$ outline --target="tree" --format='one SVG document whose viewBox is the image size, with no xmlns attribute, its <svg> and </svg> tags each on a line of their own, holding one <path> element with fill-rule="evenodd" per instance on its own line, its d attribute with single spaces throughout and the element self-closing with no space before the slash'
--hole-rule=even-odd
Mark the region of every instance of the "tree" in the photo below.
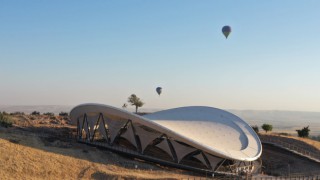
<svg viewBox="0 0 320 180">
<path fill-rule="evenodd" d="M 132 94 L 129 98 L 128 96 L 128 101 L 131 105 L 136 107 L 136 114 L 138 111 L 138 107 L 142 107 L 144 105 L 144 101 L 143 103 L 141 99 L 140 101 L 140 97 L 139 99 L 135 94 Z"/>
<path fill-rule="evenodd" d="M 69 115 L 68 112 L 61 112 L 60 111 L 59 116 L 68 116 Z"/>
<path fill-rule="evenodd" d="M 40 112 L 36 111 L 34 111 L 30 114 L 33 115 L 40 115 Z"/>
<path fill-rule="evenodd" d="M 259 131 L 259 128 L 256 124 L 255 126 L 252 126 L 252 128 L 258 135 Z"/>
<path fill-rule="evenodd" d="M 18 115 L 26 115 L 24 114 L 26 113 L 17 111 L 15 112 L 10 113 L 10 115 L 15 115 L 13 116 Z"/>
<path fill-rule="evenodd" d="M 308 137 L 309 136 L 309 132 L 310 130 L 308 125 L 307 127 L 305 127 L 300 130 L 296 130 L 298 134 L 299 137 Z"/>
<path fill-rule="evenodd" d="M 272 125 L 268 124 L 264 124 L 260 127 L 262 127 L 262 129 L 266 131 L 266 134 L 268 131 L 272 131 L 273 127 Z"/>
</svg>

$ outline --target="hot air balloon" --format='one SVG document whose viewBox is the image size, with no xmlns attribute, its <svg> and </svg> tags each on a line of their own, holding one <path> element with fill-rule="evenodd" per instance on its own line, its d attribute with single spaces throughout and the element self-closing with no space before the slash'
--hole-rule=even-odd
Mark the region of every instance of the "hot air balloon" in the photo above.
<svg viewBox="0 0 320 180">
<path fill-rule="evenodd" d="M 162 88 L 161 87 L 157 87 L 156 90 L 156 92 L 158 93 L 159 97 L 162 92 Z"/>
<path fill-rule="evenodd" d="M 231 27 L 229 26 L 225 26 L 222 28 L 222 32 L 227 39 L 228 37 L 231 32 Z"/>
</svg>

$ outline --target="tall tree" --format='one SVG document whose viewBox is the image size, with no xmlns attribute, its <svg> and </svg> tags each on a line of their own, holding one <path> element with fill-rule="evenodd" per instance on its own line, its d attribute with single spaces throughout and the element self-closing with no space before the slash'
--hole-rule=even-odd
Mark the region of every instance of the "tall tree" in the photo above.
<svg viewBox="0 0 320 180">
<path fill-rule="evenodd" d="M 142 107 L 145 103 L 140 100 L 140 98 L 139 98 L 134 94 L 132 94 L 132 95 L 128 97 L 128 101 L 131 105 L 136 107 L 136 114 L 138 111 L 138 107 Z"/>
<path fill-rule="evenodd" d="M 268 124 L 264 124 L 260 127 L 262 127 L 262 129 L 266 131 L 266 134 L 268 131 L 272 131 L 273 127 L 272 125 Z"/>
</svg>

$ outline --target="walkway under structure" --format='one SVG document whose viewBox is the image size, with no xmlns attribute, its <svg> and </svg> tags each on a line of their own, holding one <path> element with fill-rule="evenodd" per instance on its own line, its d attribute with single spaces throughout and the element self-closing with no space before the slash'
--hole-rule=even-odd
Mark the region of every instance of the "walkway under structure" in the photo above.
<svg viewBox="0 0 320 180">
<path fill-rule="evenodd" d="M 225 133 L 215 134 L 222 137 L 218 140 L 213 140 L 220 137 L 210 136 L 212 133 L 205 138 L 211 142 L 220 142 L 221 144 L 214 143 L 216 148 L 194 141 L 198 138 L 203 139 L 198 135 L 190 135 L 191 138 L 184 137 L 180 127 L 189 128 L 188 123 L 192 125 L 195 130 L 189 129 L 190 133 L 198 129 L 200 135 L 206 128 L 199 129 L 199 127 L 182 115 L 181 112 L 187 110 L 182 109 L 152 114 L 142 117 L 120 109 L 109 106 L 96 104 L 85 104 L 75 107 L 70 114 L 73 123 L 77 125 L 77 140 L 82 143 L 105 148 L 109 150 L 157 163 L 163 165 L 204 173 L 227 174 L 232 175 L 249 174 L 259 170 L 261 163 L 257 160 L 261 153 L 261 144 L 255 133 L 252 135 L 253 130 L 246 128 L 246 124 L 238 120 L 234 120 L 230 127 L 226 122 L 228 117 L 225 111 L 215 109 L 206 107 L 196 108 L 198 107 L 186 108 L 192 115 L 187 113 L 188 117 L 193 116 L 194 111 L 206 114 L 214 110 L 214 114 L 218 117 L 226 118 L 224 122 L 204 120 L 200 118 L 195 119 L 197 124 L 202 123 L 207 126 L 216 128 Z M 181 119 L 177 120 L 176 116 L 177 111 Z M 229 139 L 235 142 L 222 142 Z M 153 121 L 153 119 L 160 120 L 164 120 L 160 122 Z M 180 129 L 175 127 L 177 121 Z M 226 132 L 230 137 L 224 137 Z M 223 149 L 224 147 L 226 151 L 218 151 Z M 229 156 L 230 151 L 234 153 Z M 239 139 L 241 142 L 234 141 Z M 238 131 L 232 131 L 233 128 Z M 239 157 L 237 160 L 233 157 Z M 254 155 L 250 157 L 250 153 Z"/>
</svg>

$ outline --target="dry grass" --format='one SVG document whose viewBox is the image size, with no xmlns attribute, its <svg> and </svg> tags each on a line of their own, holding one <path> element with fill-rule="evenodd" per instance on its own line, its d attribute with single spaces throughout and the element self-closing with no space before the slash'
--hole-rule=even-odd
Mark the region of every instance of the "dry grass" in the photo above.
<svg viewBox="0 0 320 180">
<path fill-rule="evenodd" d="M 316 148 L 320 151 L 320 141 L 313 140 L 308 138 L 303 138 L 295 136 L 289 135 L 290 136 L 281 135 L 278 133 L 268 133 L 260 132 L 258 133 L 262 135 L 275 136 L 279 136 L 284 138 L 288 138 L 298 140 L 306 143 Z"/>
<path fill-rule="evenodd" d="M 131 160 L 110 152 L 101 150 L 76 143 L 70 148 L 62 148 L 51 146 L 45 146 L 42 139 L 32 134 L 20 134 L 20 131 L 12 129 L 0 129 L 0 175 L 1 179 L 119 179 L 186 179 L 191 176 L 180 174 L 179 170 L 174 171 L 162 169 L 160 167 Z M 144 170 L 142 170 L 121 166 L 122 163 L 129 164 L 136 164 Z"/>
<path fill-rule="evenodd" d="M 303 138 L 292 136 L 280 136 L 283 137 L 294 139 L 305 142 L 306 143 L 318 149 L 319 151 L 320 149 L 320 143 L 319 141 L 311 140 L 313 139 Z"/>
<path fill-rule="evenodd" d="M 59 140 L 55 135 L 60 134 L 65 132 L 64 127 L 70 127 L 64 119 L 57 117 L 19 115 L 12 117 L 16 122 L 15 127 L 6 129 L 0 127 L 0 179 L 92 179 L 187 179 L 193 177 L 188 172 L 171 168 L 166 168 L 152 164 L 145 163 L 124 157 L 114 153 L 74 142 L 64 142 Z M 39 137 L 37 133 L 45 131 L 53 136 L 50 138 Z M 27 131 L 21 130 L 21 128 L 29 130 Z M 137 164 L 138 168 L 134 169 Z"/>
</svg>

